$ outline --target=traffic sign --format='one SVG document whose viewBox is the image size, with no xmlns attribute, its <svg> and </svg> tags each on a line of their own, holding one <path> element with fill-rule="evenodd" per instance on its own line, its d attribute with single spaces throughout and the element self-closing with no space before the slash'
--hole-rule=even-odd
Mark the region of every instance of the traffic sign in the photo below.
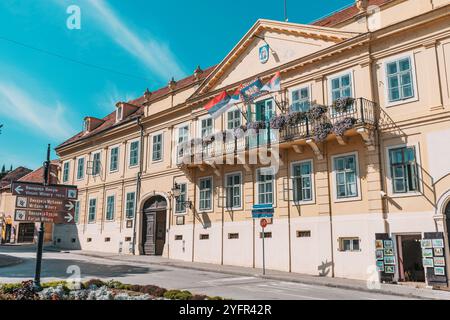
<svg viewBox="0 0 450 320">
<path fill-rule="evenodd" d="M 260 225 L 262 228 L 266 228 L 266 227 L 268 223 L 269 222 L 265 219 L 261 219 L 260 221 Z"/>
<path fill-rule="evenodd" d="M 72 214 L 68 212 L 64 213 L 65 212 L 48 212 L 37 210 L 15 209 L 15 221 L 40 222 L 60 224 L 75 224 L 74 218 Z"/>
<path fill-rule="evenodd" d="M 32 197 L 16 196 L 16 208 L 21 208 L 25 209 L 26 208 L 36 210 L 42 210 L 48 212 L 69 212 L 74 213 L 75 201 L 70 200 L 58 199 L 44 198 Z"/>
<path fill-rule="evenodd" d="M 13 195 L 19 196 L 38 197 L 42 198 L 59 199 L 63 199 L 76 200 L 78 196 L 78 191 L 76 186 L 55 185 L 51 185 L 45 186 L 39 183 L 25 182 L 16 181 L 12 183 L 11 187 Z"/>
</svg>

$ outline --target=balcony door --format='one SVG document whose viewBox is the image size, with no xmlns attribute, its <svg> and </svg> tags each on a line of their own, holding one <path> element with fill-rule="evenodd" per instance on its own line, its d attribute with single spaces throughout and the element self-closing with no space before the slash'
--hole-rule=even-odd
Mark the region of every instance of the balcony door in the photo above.
<svg viewBox="0 0 450 320">
<path fill-rule="evenodd" d="M 264 146 L 271 141 L 272 133 L 270 127 L 270 121 L 275 115 L 275 104 L 273 99 L 269 99 L 262 101 L 255 103 L 255 121 L 261 121 L 265 122 L 266 126 L 266 130 L 260 130 L 256 138 L 257 139 L 252 139 L 253 141 L 252 145 Z"/>
</svg>

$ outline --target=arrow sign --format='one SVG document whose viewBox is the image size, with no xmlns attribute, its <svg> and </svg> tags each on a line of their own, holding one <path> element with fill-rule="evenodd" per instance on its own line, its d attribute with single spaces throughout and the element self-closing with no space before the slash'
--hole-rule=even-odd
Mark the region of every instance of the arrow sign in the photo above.
<svg viewBox="0 0 450 320">
<path fill-rule="evenodd" d="M 73 213 L 75 208 L 74 201 L 66 200 L 62 199 L 53 199 L 34 197 L 16 196 L 16 208 L 21 209 L 26 209 L 39 210 L 49 212 L 69 212 Z"/>
<path fill-rule="evenodd" d="M 65 203 L 65 207 L 67 211 L 72 211 L 74 209 L 74 205 L 73 202 L 69 201 L 66 205 Z"/>
<path fill-rule="evenodd" d="M 38 183 L 15 181 L 17 182 L 12 182 L 11 187 L 13 195 L 34 197 L 66 200 L 64 199 L 72 200 L 76 200 L 78 196 L 78 191 L 76 186 L 54 185 L 43 186 L 43 185 Z"/>
<path fill-rule="evenodd" d="M 73 220 L 73 216 L 69 213 L 64 217 L 67 221 L 67 223 L 69 223 Z"/>
<path fill-rule="evenodd" d="M 23 191 L 22 187 L 19 185 L 14 189 L 17 194 L 20 195 L 21 195 L 21 194 Z"/>
</svg>

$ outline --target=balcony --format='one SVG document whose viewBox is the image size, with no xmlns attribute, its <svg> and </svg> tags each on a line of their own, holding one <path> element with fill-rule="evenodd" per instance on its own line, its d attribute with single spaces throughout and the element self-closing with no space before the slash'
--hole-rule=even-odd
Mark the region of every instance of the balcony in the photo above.
<svg viewBox="0 0 450 320">
<path fill-rule="evenodd" d="M 192 167 L 201 167 L 205 165 L 228 163 L 225 159 L 234 158 L 238 155 L 243 155 L 261 148 L 270 149 L 275 143 L 280 148 L 292 148 L 297 152 L 301 152 L 302 145 L 309 145 L 319 159 L 323 156 L 317 143 L 336 139 L 340 145 L 345 145 L 349 136 L 360 135 L 370 151 L 374 148 L 373 133 L 377 127 L 377 115 L 375 103 L 363 98 L 353 99 L 343 108 L 338 111 L 333 106 L 323 107 L 324 113 L 315 119 L 310 113 L 305 113 L 294 123 L 289 122 L 280 129 L 263 129 L 256 134 L 250 135 L 242 136 L 237 137 L 232 134 L 218 133 L 213 141 L 205 142 L 201 139 L 194 139 L 177 147 L 177 165 L 181 167 L 185 166 Z"/>
</svg>

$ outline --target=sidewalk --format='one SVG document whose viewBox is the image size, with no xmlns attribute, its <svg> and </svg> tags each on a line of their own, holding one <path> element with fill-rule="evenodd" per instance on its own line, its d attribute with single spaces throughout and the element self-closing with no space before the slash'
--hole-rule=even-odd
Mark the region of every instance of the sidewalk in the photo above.
<svg viewBox="0 0 450 320">
<path fill-rule="evenodd" d="M 143 256 L 121 255 L 106 253 L 86 251 L 69 251 L 70 253 L 75 254 L 107 259 L 117 261 L 150 264 L 198 270 L 202 271 L 215 272 L 243 276 L 252 276 L 260 278 L 282 281 L 295 282 L 312 285 L 316 285 L 361 291 L 372 292 L 424 299 L 429 299 L 450 300 L 450 292 L 425 288 L 416 288 L 411 286 L 391 284 L 380 284 L 379 289 L 368 289 L 366 281 L 340 278 L 322 277 L 302 274 L 271 270 L 266 270 L 266 274 L 262 276 L 262 270 L 245 267 L 232 266 L 211 264 L 207 263 L 191 262 L 169 259 L 157 256 Z"/>
<path fill-rule="evenodd" d="M 23 260 L 19 258 L 11 256 L 10 255 L 0 254 L 0 268 L 3 267 L 7 267 L 19 264 L 23 262 Z"/>
</svg>

